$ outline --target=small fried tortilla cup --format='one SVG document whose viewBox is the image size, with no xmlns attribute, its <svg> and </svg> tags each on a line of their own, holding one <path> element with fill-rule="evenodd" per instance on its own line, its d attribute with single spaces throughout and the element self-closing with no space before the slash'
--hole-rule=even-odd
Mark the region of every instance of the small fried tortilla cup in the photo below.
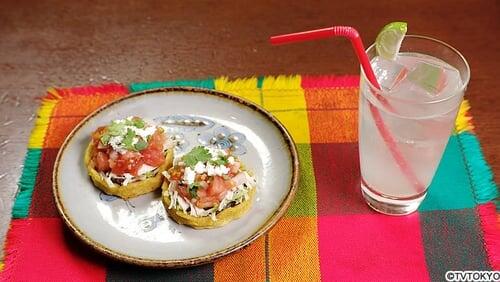
<svg viewBox="0 0 500 282">
<path fill-rule="evenodd" d="M 189 226 L 196 229 L 206 229 L 217 228 L 227 224 L 228 223 L 241 217 L 251 208 L 256 192 L 256 188 L 252 187 L 248 193 L 249 198 L 241 203 L 231 207 L 228 207 L 217 213 L 215 222 L 210 216 L 196 217 L 192 216 L 186 213 L 182 210 L 178 210 L 175 208 L 169 209 L 171 200 L 168 191 L 169 182 L 165 178 L 162 187 L 162 200 L 167 212 L 172 219 L 178 223 Z"/>
<path fill-rule="evenodd" d="M 95 170 L 95 165 L 91 157 L 91 153 L 94 145 L 91 141 L 85 152 L 84 159 L 84 164 L 87 169 L 89 175 L 95 186 L 107 194 L 117 196 L 124 199 L 130 199 L 153 191 L 157 189 L 162 185 L 163 177 L 162 172 L 167 170 L 172 166 L 173 160 L 173 150 L 171 149 L 167 150 L 167 151 L 164 163 L 158 168 L 155 176 L 142 180 L 130 183 L 124 186 L 116 184 L 110 186 L 104 179 L 100 173 Z"/>
</svg>

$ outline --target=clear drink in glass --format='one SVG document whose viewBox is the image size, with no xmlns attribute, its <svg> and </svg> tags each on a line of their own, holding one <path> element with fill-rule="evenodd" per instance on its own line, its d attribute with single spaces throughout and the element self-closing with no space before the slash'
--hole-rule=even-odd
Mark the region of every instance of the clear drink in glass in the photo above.
<svg viewBox="0 0 500 282">
<path fill-rule="evenodd" d="M 362 70 L 360 83 L 359 128 L 359 151 L 361 174 L 361 186 L 363 197 L 372 208 L 380 212 L 393 215 L 403 215 L 415 211 L 424 198 L 436 171 L 451 133 L 454 127 L 454 122 L 470 76 L 469 67 L 462 55 L 452 47 L 440 41 L 428 37 L 407 35 L 404 40 L 399 53 L 395 60 L 387 60 L 377 56 L 374 46 L 369 47 L 367 52 L 381 89 L 375 88 L 367 79 Z M 400 155 L 404 160 L 404 164 L 396 160 L 374 119 L 373 111 L 378 111 L 382 122 L 391 134 Z M 406 165 L 415 178 L 409 177 L 401 167 Z"/>
</svg>

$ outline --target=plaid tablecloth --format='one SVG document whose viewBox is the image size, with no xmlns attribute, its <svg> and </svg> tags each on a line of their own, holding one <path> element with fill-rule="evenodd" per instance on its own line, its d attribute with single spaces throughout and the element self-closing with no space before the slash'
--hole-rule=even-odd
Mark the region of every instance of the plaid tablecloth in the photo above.
<svg viewBox="0 0 500 282">
<path fill-rule="evenodd" d="M 403 217 L 390 217 L 373 212 L 364 202 L 360 193 L 360 179 L 357 138 L 358 76 L 280 76 L 228 80 L 224 77 L 205 80 L 136 83 L 126 86 L 117 84 L 59 89 L 51 88 L 42 102 L 30 140 L 18 193 L 12 214 L 13 218 L 5 246 L 6 256 L 1 277 L 8 281 L 98 281 L 102 280 L 229 281 L 314 281 L 373 280 L 386 281 L 403 280 L 412 281 L 443 280 L 447 270 L 500 270 L 500 237 L 498 216 L 494 201 L 498 194 L 491 172 L 482 155 L 478 139 L 474 134 L 467 101 L 463 101 L 454 133 L 451 137 L 427 197 L 417 213 Z M 206 265 L 183 269 L 149 269 L 122 264 L 101 256 L 77 240 L 65 227 L 58 215 L 53 201 L 51 176 L 55 157 L 63 140 L 76 124 L 99 106 L 134 91 L 167 86 L 190 86 L 217 89 L 238 95 L 261 105 L 272 113 L 288 128 L 297 144 L 301 162 L 301 180 L 297 195 L 286 215 L 270 232 L 243 250 Z"/>
</svg>

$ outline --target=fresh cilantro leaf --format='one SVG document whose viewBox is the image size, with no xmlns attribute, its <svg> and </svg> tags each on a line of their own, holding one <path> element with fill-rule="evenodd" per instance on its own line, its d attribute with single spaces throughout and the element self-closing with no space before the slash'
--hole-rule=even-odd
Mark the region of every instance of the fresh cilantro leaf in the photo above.
<svg viewBox="0 0 500 282">
<path fill-rule="evenodd" d="M 133 140 L 135 136 L 135 132 L 133 130 L 129 129 L 127 129 L 127 131 L 123 139 L 122 143 L 128 151 L 129 150 L 135 150 L 135 148 L 133 144 Z"/>
<path fill-rule="evenodd" d="M 136 150 L 139 151 L 143 150 L 147 148 L 148 144 L 144 139 L 140 138 L 139 137 L 139 141 L 134 145 Z"/>
<path fill-rule="evenodd" d="M 140 118 L 136 117 L 132 120 L 133 122 L 133 126 L 137 127 L 138 128 L 144 128 L 145 126 L 145 122 Z"/>
<path fill-rule="evenodd" d="M 194 148 L 190 151 L 190 152 L 183 156 L 182 159 L 186 166 L 193 167 L 199 162 L 203 162 L 204 163 L 208 161 L 212 158 L 212 156 L 207 149 L 202 146 L 198 146 Z"/>
<path fill-rule="evenodd" d="M 190 184 L 189 187 L 189 191 L 191 198 L 197 198 L 197 191 L 200 187 L 200 185 L 199 184 L 195 182 L 195 183 Z"/>
<path fill-rule="evenodd" d="M 117 123 L 113 122 L 112 124 L 107 127 L 107 131 L 109 135 L 114 136 L 119 136 L 125 134 L 125 125 L 121 123 Z"/>
<path fill-rule="evenodd" d="M 228 160 L 226 156 L 220 156 L 218 159 L 214 160 L 210 160 L 211 163 L 217 166 L 221 165 L 225 165 L 228 164 Z"/>
<path fill-rule="evenodd" d="M 104 145 L 108 145 L 109 141 L 111 137 L 109 134 L 105 133 L 106 134 L 103 134 L 100 138 L 101 143 Z"/>
</svg>

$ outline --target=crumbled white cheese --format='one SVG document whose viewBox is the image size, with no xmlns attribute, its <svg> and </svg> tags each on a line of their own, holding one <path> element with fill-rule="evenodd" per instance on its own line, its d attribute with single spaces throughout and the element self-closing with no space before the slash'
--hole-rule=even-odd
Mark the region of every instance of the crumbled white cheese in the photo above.
<svg viewBox="0 0 500 282">
<path fill-rule="evenodd" d="M 212 160 L 216 160 L 221 156 L 226 156 L 227 154 L 227 152 L 226 151 L 215 147 L 210 146 L 206 146 L 208 147 L 205 147 L 209 152 L 212 157 Z"/>
<path fill-rule="evenodd" d="M 141 137 L 142 139 L 147 140 L 147 138 L 155 133 L 157 129 L 155 126 L 152 126 L 146 125 L 146 127 L 141 129 L 134 126 L 125 126 L 125 130 L 131 129 L 129 130 L 131 130 L 137 135 Z"/>
<path fill-rule="evenodd" d="M 138 127 L 128 125 L 124 126 L 125 133 L 130 129 L 136 136 L 132 141 L 132 146 L 138 143 L 140 139 L 137 136 L 138 136 L 147 141 L 149 137 L 155 133 L 157 129 L 157 127 L 145 121 L 145 128 L 136 128 Z M 109 145 L 117 152 L 123 154 L 127 152 L 122 143 L 125 136 L 112 136 L 109 141 Z M 117 120 L 112 121 L 118 124 L 122 124 L 127 121 L 132 121 L 134 117 L 132 116 L 125 119 Z"/>
<path fill-rule="evenodd" d="M 219 175 L 217 176 L 222 176 L 229 173 L 229 168 L 224 165 L 221 165 L 215 166 L 211 164 L 208 164 L 207 167 L 207 172 L 208 176 Z"/>
<path fill-rule="evenodd" d="M 195 164 L 194 170 L 197 174 L 201 174 L 205 172 L 206 170 L 206 165 L 205 167 L 204 163 L 199 161 L 196 165 Z"/>
<path fill-rule="evenodd" d="M 235 160 L 233 156 L 229 156 L 231 157 L 228 157 L 228 163 L 230 164 L 234 164 L 235 162 Z"/>
<path fill-rule="evenodd" d="M 121 154 L 125 153 L 127 151 L 121 145 L 121 144 L 123 140 L 123 136 L 113 136 L 109 139 L 109 143 L 108 144 L 117 152 Z"/>
<path fill-rule="evenodd" d="M 193 184 L 195 179 L 196 173 L 190 167 L 186 167 L 184 173 L 184 175 L 183 179 L 188 185 Z"/>
<path fill-rule="evenodd" d="M 229 168 L 223 165 L 218 165 L 220 166 L 215 167 L 215 174 L 220 176 L 228 174 L 230 170 Z"/>
<path fill-rule="evenodd" d="M 223 165 L 221 165 L 215 166 L 210 163 L 208 163 L 206 167 L 206 171 L 208 175 L 208 176 L 212 176 L 216 175 L 220 176 L 225 175 L 229 173 L 230 169 Z"/>
<path fill-rule="evenodd" d="M 220 176 L 225 175 L 229 173 L 230 169 L 223 165 L 218 165 L 216 166 L 210 163 L 205 164 L 201 162 L 199 162 L 194 166 L 194 171 L 198 174 L 206 173 L 210 176 L 216 175 Z"/>
<path fill-rule="evenodd" d="M 211 163 L 207 163 L 206 167 L 206 171 L 209 176 L 213 176 L 214 174 L 215 167 Z"/>
</svg>

